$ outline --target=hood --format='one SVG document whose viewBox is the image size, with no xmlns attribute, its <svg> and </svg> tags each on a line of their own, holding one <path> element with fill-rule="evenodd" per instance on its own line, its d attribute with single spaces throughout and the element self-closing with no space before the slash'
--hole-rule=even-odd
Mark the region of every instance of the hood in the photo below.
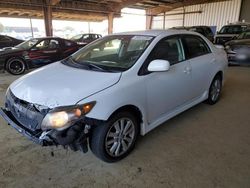
<svg viewBox="0 0 250 188">
<path fill-rule="evenodd" d="M 249 45 L 250 47 L 250 39 L 242 39 L 240 40 L 233 40 L 229 42 L 226 43 L 226 45 L 229 45 L 231 46 L 238 45 L 236 46 L 241 45 Z"/>
<path fill-rule="evenodd" d="M 26 50 L 24 50 L 19 48 L 11 47 L 6 47 L 1 49 L 0 50 L 0 55 L 7 55 L 8 53 L 8 55 L 13 53 L 17 53 L 20 52 L 20 53 L 24 51 Z"/>
<path fill-rule="evenodd" d="M 11 84 L 10 88 L 13 94 L 18 98 L 31 103 L 45 106 L 51 108 L 62 106 L 74 105 L 79 101 L 85 98 L 109 87 L 117 83 L 120 79 L 121 73 L 100 72 L 70 67 L 59 62 L 54 63 L 36 70 L 20 78 Z"/>
</svg>

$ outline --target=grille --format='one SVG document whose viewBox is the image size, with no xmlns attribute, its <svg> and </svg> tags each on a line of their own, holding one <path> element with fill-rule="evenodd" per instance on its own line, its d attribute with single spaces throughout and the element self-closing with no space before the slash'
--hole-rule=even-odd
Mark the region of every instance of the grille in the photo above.
<svg viewBox="0 0 250 188">
<path fill-rule="evenodd" d="M 44 114 L 43 114 L 36 109 L 33 104 L 19 99 L 16 97 L 14 95 L 9 89 L 6 96 L 6 107 L 20 124 L 21 124 L 25 127 L 30 130 L 35 131 L 39 129 L 42 121 L 44 117 Z"/>
</svg>

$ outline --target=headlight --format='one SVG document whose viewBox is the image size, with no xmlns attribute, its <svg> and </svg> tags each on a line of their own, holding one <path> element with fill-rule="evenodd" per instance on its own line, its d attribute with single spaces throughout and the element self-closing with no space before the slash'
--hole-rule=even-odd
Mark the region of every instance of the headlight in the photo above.
<svg viewBox="0 0 250 188">
<path fill-rule="evenodd" d="M 226 50 L 230 50 L 231 49 L 229 45 L 226 45 L 225 48 Z"/>
<path fill-rule="evenodd" d="M 227 45 L 226 44 L 225 48 L 227 52 L 231 53 L 235 53 L 232 48 L 231 46 Z"/>
<path fill-rule="evenodd" d="M 75 122 L 85 115 L 90 112 L 96 103 L 95 101 L 81 105 L 66 107 L 60 107 L 53 110 L 48 113 L 45 117 L 42 122 L 41 127 L 42 130 L 53 129 L 62 130 L 67 128 L 74 124 Z"/>
</svg>

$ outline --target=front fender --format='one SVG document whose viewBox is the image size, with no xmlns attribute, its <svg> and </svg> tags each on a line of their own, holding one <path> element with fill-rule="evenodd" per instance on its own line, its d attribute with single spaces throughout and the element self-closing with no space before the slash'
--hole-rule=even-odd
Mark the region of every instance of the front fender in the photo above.
<svg viewBox="0 0 250 188">
<path fill-rule="evenodd" d="M 102 91 L 91 96 L 79 102 L 78 103 L 78 104 L 82 104 L 93 101 L 96 101 L 96 105 L 94 107 L 91 111 L 91 112 L 86 115 L 89 118 L 91 118 L 105 121 L 108 120 L 111 115 L 118 109 L 124 106 L 131 105 L 137 107 L 140 111 L 142 115 L 143 119 L 143 124 L 141 128 L 142 135 L 144 133 L 145 127 L 147 123 L 146 115 L 147 113 L 145 106 L 146 108 L 146 93 L 144 79 L 139 77 L 138 78 L 133 80 L 132 78 L 128 81 L 124 82 L 125 79 L 121 79 L 118 84 L 115 85 Z"/>
</svg>

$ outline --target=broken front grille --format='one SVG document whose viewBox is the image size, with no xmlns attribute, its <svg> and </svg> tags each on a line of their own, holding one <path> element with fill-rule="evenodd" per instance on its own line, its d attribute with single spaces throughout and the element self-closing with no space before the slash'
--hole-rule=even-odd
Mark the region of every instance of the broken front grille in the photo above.
<svg viewBox="0 0 250 188">
<path fill-rule="evenodd" d="M 17 98 L 11 91 L 10 89 L 9 89 L 6 95 L 6 107 L 11 113 L 19 123 L 25 127 L 30 130 L 35 131 L 39 129 L 42 121 L 45 115 L 38 111 L 33 104 Z"/>
</svg>

